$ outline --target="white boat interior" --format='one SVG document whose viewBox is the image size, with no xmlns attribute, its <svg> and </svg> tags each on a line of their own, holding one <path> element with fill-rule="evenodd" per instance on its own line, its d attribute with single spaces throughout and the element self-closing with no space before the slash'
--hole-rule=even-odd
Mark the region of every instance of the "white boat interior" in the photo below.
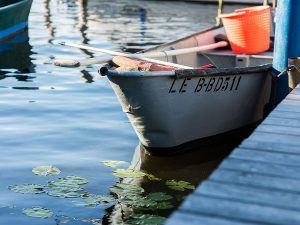
<svg viewBox="0 0 300 225">
<path fill-rule="evenodd" d="M 175 56 L 167 56 L 159 59 L 160 60 L 179 64 L 189 66 L 196 68 L 208 64 L 214 64 L 218 68 L 248 67 L 272 63 L 273 55 L 273 51 L 271 50 L 261 53 L 251 55 L 241 54 L 236 54 L 231 51 L 230 47 L 226 48 L 218 49 L 202 52 L 198 52 Z M 211 44 L 217 42 L 216 37 L 221 35 L 225 36 L 225 31 L 224 27 L 215 27 L 215 28 L 194 34 L 190 36 L 153 48 L 147 50 L 146 52 L 159 51 L 164 51 L 177 49 L 194 47 L 199 46 Z"/>
</svg>

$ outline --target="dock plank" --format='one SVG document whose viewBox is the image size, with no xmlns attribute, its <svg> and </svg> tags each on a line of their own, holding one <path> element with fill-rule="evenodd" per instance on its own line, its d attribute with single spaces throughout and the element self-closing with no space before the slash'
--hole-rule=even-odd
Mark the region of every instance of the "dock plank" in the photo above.
<svg viewBox="0 0 300 225">
<path fill-rule="evenodd" d="M 180 208 L 180 210 L 184 211 L 188 211 L 196 213 L 203 213 L 231 219 L 240 220 L 247 222 L 266 224 L 275 224 L 282 225 L 282 224 L 299 225 L 300 223 L 300 213 L 297 211 L 276 208 L 254 204 L 220 198 L 214 198 L 202 195 L 190 195 L 186 200 Z"/>
<path fill-rule="evenodd" d="M 271 125 L 278 126 L 279 129 L 282 126 L 289 128 L 287 127 L 292 127 L 299 128 L 300 126 L 300 119 L 281 118 L 272 117 L 267 117 L 269 118 L 265 119 L 259 127 L 266 125 Z"/>
<path fill-rule="evenodd" d="M 264 175 L 275 176 L 290 178 L 298 180 L 300 180 L 300 167 L 289 166 L 278 164 L 276 164 L 272 162 L 262 163 L 258 161 L 256 161 L 252 159 L 243 159 L 227 158 L 227 159 L 223 161 L 219 167 L 219 168 L 244 172 L 249 172 L 256 173 Z"/>
<path fill-rule="evenodd" d="M 277 152 L 289 154 L 300 154 L 300 147 L 296 145 L 289 144 L 283 143 L 279 143 L 271 142 L 267 140 L 259 140 L 247 139 L 239 146 L 242 148 L 248 148 L 265 151 Z"/>
<path fill-rule="evenodd" d="M 269 133 L 278 134 L 285 134 L 289 135 L 300 136 L 300 127 L 295 127 L 291 126 L 289 127 L 283 124 L 282 125 L 264 124 L 263 125 L 258 127 L 256 131 Z M 282 122 L 284 122 L 283 120 Z M 300 126 L 300 123 L 299 124 Z"/>
<path fill-rule="evenodd" d="M 189 212 L 183 211 L 174 212 L 176 213 L 172 215 L 172 221 L 167 221 L 166 225 L 200 225 L 198 224 L 205 225 L 255 225 L 255 223 L 253 223 L 242 221 L 235 221 L 231 219 L 229 220 L 225 218 L 219 218 L 212 216 L 201 214 L 196 214 Z"/>
<path fill-rule="evenodd" d="M 300 195 L 292 193 L 287 193 L 280 191 L 269 190 L 246 186 L 247 185 L 228 184 L 217 182 L 209 181 L 205 181 L 200 187 L 200 188 L 195 191 L 195 194 L 223 198 L 244 202 L 252 203 L 256 204 L 285 209 L 299 211 L 300 213 Z"/>
<path fill-rule="evenodd" d="M 271 118 L 277 118 L 292 119 L 292 120 L 295 119 L 300 120 L 300 113 L 295 112 L 283 111 L 279 110 L 275 110 L 273 111 L 272 111 L 266 119 Z"/>
<path fill-rule="evenodd" d="M 225 183 L 240 184 L 247 185 L 252 187 L 263 188 L 267 189 L 293 193 L 300 194 L 300 181 L 288 178 L 277 177 L 273 177 L 265 175 L 255 173 L 240 171 L 236 171 L 224 169 L 219 168 L 211 175 L 209 179 L 213 181 L 221 182 Z"/>
<path fill-rule="evenodd" d="M 294 135 L 282 134 L 278 134 L 263 132 L 261 132 L 257 130 L 255 130 L 255 131 L 251 136 L 251 140 L 254 141 L 259 141 L 271 144 L 282 144 L 288 146 L 286 147 L 292 146 L 296 146 L 300 147 L 300 140 L 299 136 Z"/>
<path fill-rule="evenodd" d="M 257 161 L 262 163 L 266 162 L 270 162 L 283 165 L 291 166 L 300 167 L 300 155 L 281 153 L 276 152 L 276 153 L 272 152 L 264 151 L 253 149 L 248 149 L 238 148 L 238 151 L 235 151 L 230 154 L 229 158 L 232 158 L 250 160 Z"/>
</svg>

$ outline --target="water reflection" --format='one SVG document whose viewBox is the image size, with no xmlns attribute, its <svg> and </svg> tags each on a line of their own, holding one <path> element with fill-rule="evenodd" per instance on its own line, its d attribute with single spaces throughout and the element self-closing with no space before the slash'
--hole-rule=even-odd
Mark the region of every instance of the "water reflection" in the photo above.
<svg viewBox="0 0 300 225">
<path fill-rule="evenodd" d="M 192 191 L 188 189 L 184 191 L 173 190 L 167 187 L 166 181 L 171 180 L 188 182 L 196 186 L 203 180 L 207 178 L 211 173 L 219 164 L 226 155 L 228 155 L 232 148 L 238 144 L 239 140 L 229 142 L 220 144 L 212 144 L 187 152 L 172 156 L 165 157 L 151 156 L 141 144 L 137 146 L 133 156 L 130 168 L 136 171 L 141 171 L 151 175 L 162 180 L 158 181 L 154 181 L 145 176 L 138 178 L 122 178 L 118 181 L 122 184 L 131 185 L 136 185 L 144 189 L 145 191 L 144 195 L 155 193 L 164 193 L 173 197 L 173 199 L 166 203 L 173 205 L 173 207 L 151 210 L 144 207 L 144 209 L 132 207 L 131 205 L 122 204 L 122 199 L 119 199 L 119 203 L 105 210 L 108 211 L 102 222 L 106 223 L 118 224 L 125 223 L 133 214 L 150 214 L 158 216 L 168 217 L 173 210 L 178 206 L 188 193 Z"/>
<path fill-rule="evenodd" d="M 3 79 L 7 77 L 6 74 L 11 73 L 11 69 L 15 69 L 14 73 L 30 73 L 34 72 L 34 67 L 31 61 L 30 55 L 34 53 L 31 51 L 32 47 L 29 43 L 29 39 L 28 32 L 22 32 L 14 38 L 4 42 L 0 42 L 0 66 L 1 72 L 0 79 Z M 28 79 L 33 78 L 26 75 L 12 75 L 19 80 L 23 81 L 27 81 Z"/>
</svg>

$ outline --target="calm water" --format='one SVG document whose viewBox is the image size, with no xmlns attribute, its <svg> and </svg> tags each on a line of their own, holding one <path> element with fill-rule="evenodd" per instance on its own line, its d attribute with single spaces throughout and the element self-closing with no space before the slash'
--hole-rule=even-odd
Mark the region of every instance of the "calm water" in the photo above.
<svg viewBox="0 0 300 225">
<path fill-rule="evenodd" d="M 100 56 L 91 52 L 56 45 L 60 41 L 65 41 L 88 44 L 98 47 L 117 50 L 135 51 L 176 39 L 209 27 L 214 24 L 217 6 L 186 3 L 181 2 L 130 0 L 89 0 L 87 6 L 83 6 L 74 0 L 34 0 L 29 21 L 29 41 L 25 34 L 20 36 L 11 43 L 2 44 L 0 55 L 0 125 L 1 129 L 0 142 L 0 225 L 96 224 L 106 223 L 122 217 L 120 207 L 111 204 L 87 208 L 75 204 L 81 199 L 68 199 L 51 197 L 44 194 L 19 194 L 8 190 L 8 185 L 30 183 L 47 185 L 48 181 L 70 175 L 82 176 L 90 181 L 83 187 L 91 193 L 109 196 L 109 188 L 115 185 L 120 180 L 112 174 L 112 169 L 103 165 L 102 160 L 120 160 L 130 162 L 135 158 L 131 166 L 149 172 L 163 180 L 157 182 L 141 179 L 128 181 L 144 187 L 148 192 L 163 191 L 180 198 L 189 192 L 178 193 L 165 187 L 164 181 L 168 179 L 186 180 L 195 185 L 217 165 L 218 160 L 195 153 L 189 153 L 180 156 L 165 158 L 146 156 L 139 157 L 138 140 L 119 104 L 106 78 L 101 78 L 97 73 L 97 65 L 76 69 L 60 68 L 52 65 L 54 58 L 71 58 L 76 59 Z M 55 215 L 47 220 L 28 217 L 22 214 L 22 209 L 34 206 L 42 206 L 52 210 Z M 54 165 L 62 171 L 60 175 L 52 177 L 41 177 L 31 173 L 32 168 L 40 165 Z M 150 214 L 168 216 L 172 209 L 146 212 Z M 129 206 L 125 211 L 133 213 Z M 181 201 L 173 201 L 176 206 Z M 137 150 L 134 158 L 136 146 Z"/>
</svg>

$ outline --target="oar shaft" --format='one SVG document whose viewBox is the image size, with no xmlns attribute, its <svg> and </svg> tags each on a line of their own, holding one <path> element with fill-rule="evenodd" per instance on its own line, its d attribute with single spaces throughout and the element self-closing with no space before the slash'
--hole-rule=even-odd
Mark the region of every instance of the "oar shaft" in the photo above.
<svg viewBox="0 0 300 225">
<path fill-rule="evenodd" d="M 183 69 L 192 69 L 192 67 L 190 67 L 178 64 L 167 62 L 159 60 L 152 59 L 143 57 L 140 56 L 142 55 L 134 54 L 127 54 L 113 51 L 109 50 L 96 48 L 88 46 L 76 44 L 74 43 L 70 43 L 64 42 L 66 43 L 60 43 L 63 45 L 74 47 L 87 50 L 95 51 L 117 56 L 122 56 L 134 58 L 147 61 L 154 63 L 162 64 L 163 65 L 170 66 Z"/>
<path fill-rule="evenodd" d="M 202 46 L 187 48 L 171 50 L 155 52 L 150 52 L 138 54 L 130 54 L 122 53 L 105 49 L 97 48 L 89 46 L 72 43 L 67 42 L 63 42 L 60 44 L 67 46 L 98 52 L 105 53 L 111 55 L 118 56 L 122 56 L 146 60 L 150 62 L 162 64 L 164 65 L 176 67 L 184 69 L 188 69 L 193 68 L 186 66 L 159 60 L 151 59 L 154 58 L 159 58 L 172 56 L 192 53 L 210 50 L 214 49 L 228 46 L 228 42 L 224 41 L 219 41 L 219 42 Z M 75 62 L 58 60 L 54 64 L 60 66 L 74 67 L 87 65 L 91 64 L 104 63 L 106 59 L 100 59 L 94 58 L 96 59 L 89 59 L 80 61 L 76 61 L 76 66 Z M 107 61 L 112 60 L 108 56 Z"/>
</svg>

